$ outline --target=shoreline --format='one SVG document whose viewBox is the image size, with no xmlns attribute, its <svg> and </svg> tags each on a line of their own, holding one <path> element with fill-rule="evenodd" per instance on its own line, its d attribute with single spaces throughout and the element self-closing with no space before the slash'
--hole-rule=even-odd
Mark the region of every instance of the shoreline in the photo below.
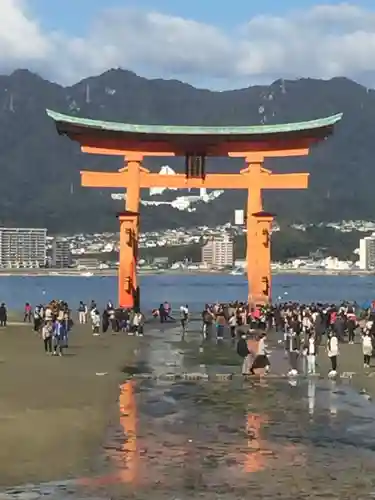
<svg viewBox="0 0 375 500">
<path fill-rule="evenodd" d="M 12 277 L 16 276 L 21 277 L 80 277 L 84 278 L 97 277 L 118 277 L 118 269 L 102 270 L 79 271 L 72 269 L 64 270 L 66 269 L 57 270 L 43 269 L 27 270 L 24 269 L 20 270 L 0 270 L 0 277 Z M 272 271 L 272 276 L 281 275 L 325 276 L 355 276 L 360 277 L 375 276 L 375 271 L 353 270 L 342 270 L 300 269 L 279 269 Z M 222 271 L 196 270 L 142 270 L 137 272 L 139 276 L 148 276 L 165 275 L 182 276 L 191 275 L 189 276 L 210 275 L 247 276 L 239 274 L 234 275 L 230 272 Z"/>
</svg>

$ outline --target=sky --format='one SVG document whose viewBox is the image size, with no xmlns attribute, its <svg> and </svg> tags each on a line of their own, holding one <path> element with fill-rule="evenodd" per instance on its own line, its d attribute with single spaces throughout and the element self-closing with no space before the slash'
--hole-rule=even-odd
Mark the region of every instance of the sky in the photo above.
<svg viewBox="0 0 375 500">
<path fill-rule="evenodd" d="M 217 90 L 269 83 L 279 78 L 297 78 L 301 77 L 326 78 L 345 75 L 369 86 L 375 86 L 375 0 L 357 0 L 355 2 L 300 0 L 112 0 L 0 0 L 0 73 L 7 74 L 18 68 L 26 68 L 62 85 L 71 85 L 84 78 L 99 74 L 109 69 L 121 67 L 151 78 L 173 78 L 198 86 Z"/>
</svg>

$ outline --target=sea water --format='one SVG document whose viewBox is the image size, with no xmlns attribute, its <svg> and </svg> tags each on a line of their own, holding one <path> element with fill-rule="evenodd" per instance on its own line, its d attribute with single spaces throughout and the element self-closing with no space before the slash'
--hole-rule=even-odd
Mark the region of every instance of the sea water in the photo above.
<svg viewBox="0 0 375 500">
<path fill-rule="evenodd" d="M 246 300 L 247 294 L 247 282 L 245 276 L 194 274 L 177 275 L 161 274 L 140 276 L 142 310 L 146 313 L 165 301 L 171 302 L 173 309 L 187 303 L 191 311 L 200 311 L 206 302 L 211 303 L 217 301 Z M 34 305 L 54 299 L 66 300 L 72 308 L 76 307 L 81 299 L 88 304 L 92 299 L 102 306 L 110 300 L 116 303 L 117 291 L 117 277 L 85 276 L 35 276 L 2 276 L 0 280 L 0 302 L 5 302 L 10 309 L 22 309 L 26 301 Z M 272 285 L 273 299 L 281 301 L 292 300 L 308 303 L 314 301 L 336 303 L 342 300 L 357 301 L 360 305 L 375 298 L 375 276 L 338 276 L 326 275 L 322 276 L 292 275 L 274 275 Z"/>
</svg>

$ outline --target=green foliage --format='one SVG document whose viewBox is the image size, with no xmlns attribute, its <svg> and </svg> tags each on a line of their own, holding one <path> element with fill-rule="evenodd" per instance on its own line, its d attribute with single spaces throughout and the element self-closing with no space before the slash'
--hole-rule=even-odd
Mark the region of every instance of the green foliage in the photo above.
<svg viewBox="0 0 375 500">
<path fill-rule="evenodd" d="M 372 219 L 374 215 L 373 192 L 375 173 L 372 165 L 374 138 L 375 94 L 348 79 L 338 78 L 328 81 L 305 79 L 285 82 L 285 93 L 279 82 L 263 87 L 257 86 L 242 90 L 217 93 L 197 89 L 177 81 L 147 80 L 125 70 L 112 70 L 67 88 L 48 82 L 27 71 L 20 71 L 0 78 L 0 93 L 3 97 L 0 113 L 0 166 L 2 178 L 0 185 L 0 224 L 23 226 L 46 226 L 51 232 L 114 231 L 117 227 L 116 212 L 123 210 L 123 203 L 110 200 L 110 190 L 81 188 L 79 171 L 85 169 L 114 171 L 122 166 L 120 158 L 86 155 L 80 153 L 78 145 L 57 134 L 53 122 L 46 117 L 45 108 L 85 117 L 142 124 L 199 125 L 259 125 L 259 105 L 264 106 L 268 124 L 307 120 L 344 112 L 344 118 L 333 137 L 314 148 L 309 157 L 270 161 L 265 165 L 276 172 L 309 171 L 312 175 L 309 189 L 301 192 L 265 192 L 265 208 L 276 213 L 280 221 L 322 221 L 349 219 Z M 198 204 L 196 212 L 188 213 L 165 207 L 141 207 L 142 229 L 219 224 L 233 219 L 233 210 L 245 206 L 246 192 L 230 191 L 211 204 Z M 310 243 L 318 237 L 289 232 L 274 236 L 275 252 L 282 248 L 282 255 L 294 256 L 308 251 Z M 207 172 L 239 171 L 244 165 L 241 161 L 214 158 L 207 162 Z M 146 166 L 154 171 L 166 163 L 178 171 L 183 170 L 183 159 L 147 159 Z M 91 87 L 91 103 L 86 102 L 86 85 Z M 105 92 L 105 88 L 120 89 L 113 96 Z M 9 94 L 13 96 L 13 110 L 9 105 Z M 338 253 L 341 246 L 335 236 Z"/>
</svg>

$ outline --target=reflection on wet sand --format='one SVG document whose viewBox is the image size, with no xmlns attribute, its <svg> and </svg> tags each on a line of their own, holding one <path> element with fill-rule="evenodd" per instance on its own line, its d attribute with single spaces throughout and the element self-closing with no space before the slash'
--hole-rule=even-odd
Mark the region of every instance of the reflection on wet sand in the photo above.
<svg viewBox="0 0 375 500">
<path fill-rule="evenodd" d="M 113 456 L 116 465 L 119 471 L 118 480 L 124 483 L 132 483 L 136 482 L 139 468 L 139 456 L 137 448 L 137 414 L 136 401 L 134 391 L 134 381 L 128 381 L 120 386 L 119 406 L 120 416 L 120 424 L 124 434 L 124 440 L 121 444 L 120 453 Z"/>
<path fill-rule="evenodd" d="M 331 380 L 330 383 L 330 391 L 329 406 L 331 418 L 337 416 L 337 395 L 336 393 L 337 389 L 337 385 L 335 380 Z"/>
<path fill-rule="evenodd" d="M 185 482 L 187 477 L 195 483 L 216 481 L 226 476 L 226 481 L 230 483 L 244 474 L 254 474 L 275 466 L 285 466 L 293 463 L 299 465 L 304 462 L 304 453 L 301 445 L 287 443 L 277 444 L 270 441 L 264 436 L 264 426 L 272 422 L 268 414 L 248 412 L 244 422 L 234 408 L 233 413 L 233 424 L 237 431 L 234 435 L 228 428 L 232 426 L 225 415 L 202 412 L 196 407 L 192 407 L 177 416 L 170 415 L 165 426 L 163 418 L 150 417 L 142 423 L 138 420 L 134 381 L 122 383 L 119 401 L 121 427 L 125 438 L 111 457 L 117 471 L 116 477 L 119 483 L 140 486 L 150 485 L 155 478 L 164 479 L 168 484 Z M 172 472 L 176 466 L 182 468 L 185 479 Z M 142 434 L 146 452 L 142 455 L 139 440 Z M 216 468 L 207 468 L 207 462 L 216 461 Z M 241 459 L 236 450 L 242 450 Z M 142 433 L 140 426 L 147 431 Z M 245 437 L 242 430 L 246 430 Z"/>
<path fill-rule="evenodd" d="M 308 382 L 308 410 L 310 415 L 313 416 L 315 411 L 316 391 L 316 380 L 314 379 L 309 379 Z"/>
<path fill-rule="evenodd" d="M 336 478 L 334 487 L 347 492 L 358 491 L 351 482 L 365 466 L 370 478 L 373 466 L 372 433 L 375 412 L 339 382 L 312 379 L 294 380 L 291 385 L 285 380 L 278 382 L 261 380 L 258 384 L 222 385 L 171 383 L 160 384 L 129 381 L 121 386 L 119 401 L 119 419 L 121 426 L 112 436 L 106 451 L 111 465 L 110 472 L 94 479 L 77 481 L 79 486 L 85 486 L 78 498 L 98 498 L 98 492 L 107 492 L 111 498 L 143 498 L 151 492 L 153 498 L 211 498 L 216 494 L 224 499 L 253 497 L 262 498 L 287 498 L 298 481 L 307 495 L 302 498 L 321 498 L 332 491 L 332 477 Z M 353 493 L 339 498 L 359 498 Z M 348 460 L 354 460 L 354 465 L 348 470 Z M 363 489 L 369 492 L 371 488 L 364 484 Z M 334 415 L 334 423 L 330 424 L 330 415 Z M 331 474 L 327 475 L 327 463 Z"/>
<path fill-rule="evenodd" d="M 244 467 L 245 472 L 250 473 L 261 471 L 265 468 L 265 460 L 264 451 L 266 448 L 266 444 L 261 437 L 261 428 L 268 420 L 268 416 L 252 413 L 247 415 L 246 429 L 248 437 L 248 441 L 247 443 L 248 449 L 246 455 Z"/>
</svg>

